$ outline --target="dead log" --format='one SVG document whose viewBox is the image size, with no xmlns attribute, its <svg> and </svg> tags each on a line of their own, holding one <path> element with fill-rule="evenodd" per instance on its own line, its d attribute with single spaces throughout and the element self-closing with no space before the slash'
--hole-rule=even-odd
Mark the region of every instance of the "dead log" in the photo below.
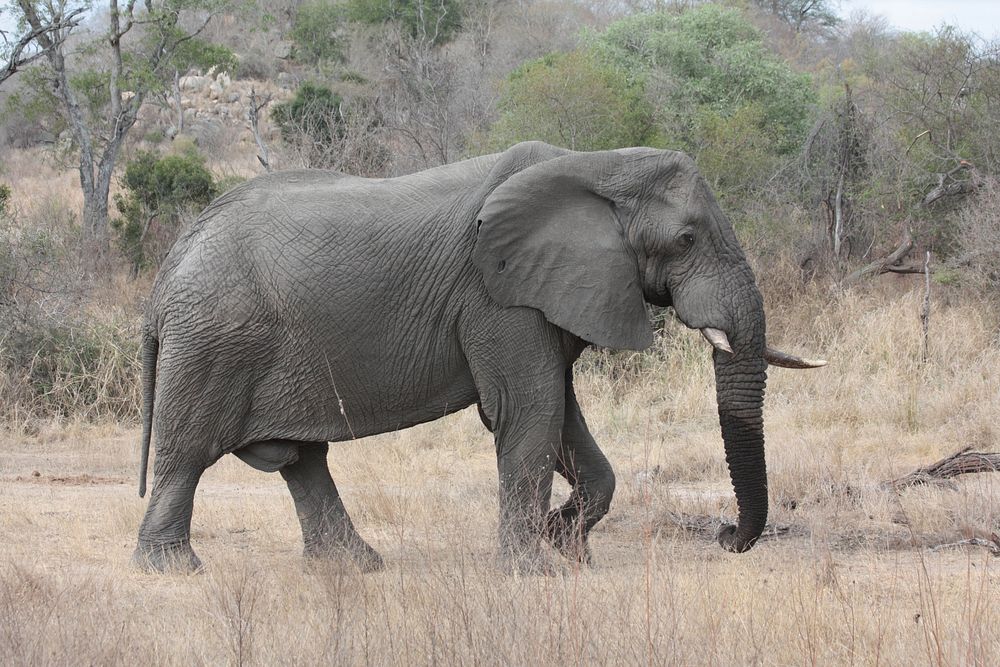
<svg viewBox="0 0 1000 667">
<path fill-rule="evenodd" d="M 921 206 L 928 207 L 940 199 L 946 197 L 968 194 L 975 191 L 981 185 L 972 164 L 966 160 L 959 158 L 957 166 L 946 173 L 938 174 L 938 185 L 926 194 L 921 202 Z M 964 170 L 972 172 L 972 178 L 968 180 L 955 180 L 955 175 Z"/>
<path fill-rule="evenodd" d="M 886 257 L 875 261 L 847 275 L 840 283 L 841 288 L 847 287 L 864 279 L 874 277 L 888 272 L 903 273 L 923 273 L 923 266 L 910 266 L 900 265 L 901 260 L 913 249 L 914 242 L 908 229 L 897 248 Z"/>
<path fill-rule="evenodd" d="M 897 490 L 923 484 L 933 484 L 944 485 L 955 488 L 954 484 L 948 480 L 960 475 L 973 473 L 994 472 L 1000 470 L 1000 453 L 984 452 L 973 452 L 971 447 L 967 447 L 930 465 L 919 468 L 904 476 L 886 483 L 886 487 Z"/>
</svg>

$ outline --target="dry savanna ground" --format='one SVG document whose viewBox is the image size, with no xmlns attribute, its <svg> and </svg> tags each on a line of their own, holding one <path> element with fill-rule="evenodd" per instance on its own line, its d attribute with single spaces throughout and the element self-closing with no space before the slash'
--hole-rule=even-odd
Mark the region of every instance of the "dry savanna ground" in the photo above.
<svg viewBox="0 0 1000 667">
<path fill-rule="evenodd" d="M 206 472 L 196 498 L 192 543 L 207 566 L 201 575 L 146 575 L 127 564 L 146 502 L 136 497 L 137 429 L 62 423 L 10 430 L 0 438 L 0 658 L 2 664 L 287 664 L 825 664 L 1000 665 L 1000 561 L 983 548 L 938 546 L 1000 530 L 1000 474 L 963 475 L 953 488 L 930 484 L 893 492 L 881 484 L 970 444 L 983 451 L 1000 451 L 1000 349 L 997 314 L 979 304 L 936 292 L 927 360 L 923 362 L 919 290 L 889 294 L 878 289 L 832 295 L 818 292 L 770 311 L 771 342 L 797 353 L 820 353 L 833 361 L 826 369 L 804 372 L 771 370 L 766 407 L 772 523 L 779 529 L 744 556 L 721 552 L 711 534 L 718 519 L 735 514 L 717 425 L 708 348 L 696 333 L 671 329 L 654 355 L 591 354 L 581 362 L 579 391 L 588 419 L 619 475 L 614 508 L 592 535 L 594 567 L 563 566 L 557 577 L 499 576 L 492 563 L 497 491 L 494 453 L 473 409 L 418 428 L 331 447 L 330 466 L 359 529 L 387 560 L 386 570 L 375 575 L 301 559 L 299 528 L 281 477 L 259 473 L 230 456 Z M 707 526 L 705 531 L 679 529 L 676 521 Z"/>
</svg>

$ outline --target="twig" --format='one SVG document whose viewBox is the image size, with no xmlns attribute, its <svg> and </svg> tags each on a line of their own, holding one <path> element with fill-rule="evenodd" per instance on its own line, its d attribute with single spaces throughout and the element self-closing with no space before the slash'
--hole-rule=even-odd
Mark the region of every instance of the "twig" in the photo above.
<svg viewBox="0 0 1000 667">
<path fill-rule="evenodd" d="M 929 267 L 931 252 L 926 250 L 925 257 L 924 267 L 925 283 L 925 293 L 922 305 L 920 318 L 923 332 L 922 362 L 926 363 L 928 358 L 929 348 L 929 327 L 930 309 L 931 287 Z"/>
</svg>

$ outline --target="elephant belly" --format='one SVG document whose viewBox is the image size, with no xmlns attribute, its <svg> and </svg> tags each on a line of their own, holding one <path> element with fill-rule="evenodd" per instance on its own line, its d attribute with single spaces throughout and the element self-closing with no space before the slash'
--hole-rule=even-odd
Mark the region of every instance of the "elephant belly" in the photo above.
<svg viewBox="0 0 1000 667">
<path fill-rule="evenodd" d="M 284 358 L 292 363 L 273 369 L 267 380 L 257 385 L 250 417 L 251 423 L 247 438 L 254 440 L 282 439 L 295 441 L 330 442 L 343 441 L 398 430 L 437 419 L 465 408 L 478 401 L 478 393 L 461 353 L 445 355 L 435 363 L 431 359 L 417 364 L 414 359 L 369 354 L 362 350 L 341 350 L 338 355 L 329 350 L 318 363 L 299 354 Z"/>
<path fill-rule="evenodd" d="M 253 442 L 232 452 L 239 458 L 252 467 L 263 472 L 275 472 L 288 465 L 295 463 L 299 457 L 298 451 L 299 445 L 293 442 L 277 441 Z"/>
</svg>

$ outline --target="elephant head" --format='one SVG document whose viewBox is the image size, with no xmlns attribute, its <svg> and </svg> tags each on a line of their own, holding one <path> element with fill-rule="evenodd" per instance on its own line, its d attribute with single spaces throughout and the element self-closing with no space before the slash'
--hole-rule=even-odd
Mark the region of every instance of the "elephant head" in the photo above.
<svg viewBox="0 0 1000 667">
<path fill-rule="evenodd" d="M 592 343 L 608 347 L 642 349 L 653 341 L 644 302 L 673 307 L 679 319 L 689 327 L 700 329 L 713 346 L 719 416 L 727 461 L 739 509 L 738 525 L 724 527 L 718 538 L 722 547 L 740 553 L 751 548 L 764 529 L 768 508 L 762 413 L 767 363 L 797 367 L 821 365 L 771 350 L 766 344 L 763 302 L 751 270 L 730 223 L 689 157 L 677 152 L 638 148 L 590 153 L 569 153 L 531 165 L 507 179 L 488 196 L 477 218 L 480 226 L 474 257 L 491 297 L 503 306 L 529 306 L 541 310 L 551 322 Z"/>
</svg>

